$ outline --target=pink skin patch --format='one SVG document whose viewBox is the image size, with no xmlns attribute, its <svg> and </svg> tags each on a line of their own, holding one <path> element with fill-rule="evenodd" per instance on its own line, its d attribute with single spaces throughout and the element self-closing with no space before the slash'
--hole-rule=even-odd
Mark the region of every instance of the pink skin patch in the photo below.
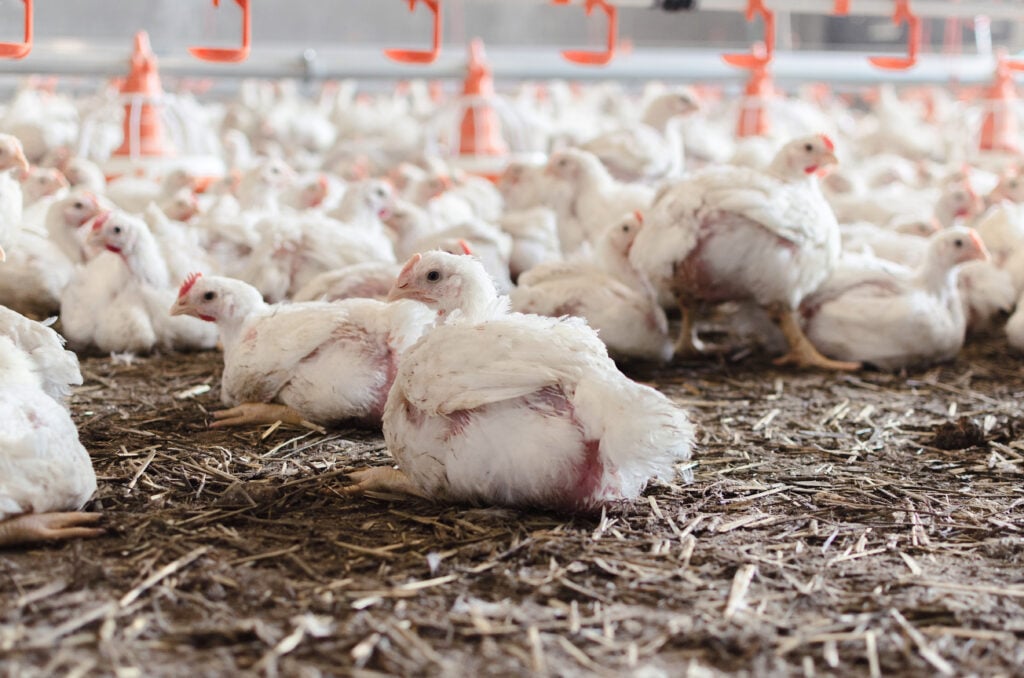
<svg viewBox="0 0 1024 678">
<path fill-rule="evenodd" d="M 194 272 L 188 275 L 180 287 L 178 297 L 180 299 L 184 297 L 192 288 L 198 279 L 203 276 L 201 272 Z"/>
<path fill-rule="evenodd" d="M 642 212 L 638 210 L 637 210 L 632 213 L 635 218 L 639 223 L 639 224 L 643 225 L 644 221 L 644 218 Z"/>
</svg>

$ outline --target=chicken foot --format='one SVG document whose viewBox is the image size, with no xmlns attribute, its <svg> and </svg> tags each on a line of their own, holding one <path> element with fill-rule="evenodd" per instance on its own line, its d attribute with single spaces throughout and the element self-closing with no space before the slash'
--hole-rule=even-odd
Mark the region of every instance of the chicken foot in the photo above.
<svg viewBox="0 0 1024 678">
<path fill-rule="evenodd" d="M 285 405 L 266 403 L 244 403 L 235 407 L 225 410 L 216 411 L 212 413 L 215 420 L 209 427 L 214 428 L 223 428 L 251 424 L 273 424 L 278 422 L 308 428 L 322 434 L 326 433 L 326 429 L 303 418 L 299 412 Z"/>
<path fill-rule="evenodd" d="M 72 512 L 62 513 L 31 513 L 0 521 L 0 547 L 43 541 L 50 541 L 96 537 L 106 532 L 103 528 L 93 526 L 103 517 L 98 513 Z"/>
<path fill-rule="evenodd" d="M 342 490 L 345 494 L 358 495 L 369 491 L 386 492 L 409 495 L 424 499 L 431 499 L 426 494 L 412 483 L 403 471 L 390 467 L 374 467 L 354 471 L 348 474 L 356 483 L 346 487 Z"/>
<path fill-rule="evenodd" d="M 839 361 L 828 358 L 819 352 L 807 337 L 800 325 L 795 311 L 788 309 L 776 307 L 769 310 L 773 319 L 782 331 L 789 346 L 789 351 L 784 355 L 774 360 L 773 363 L 778 366 L 791 365 L 799 367 L 815 367 L 823 369 L 839 371 L 854 371 L 860 369 L 862 365 L 858 362 Z"/>
<path fill-rule="evenodd" d="M 681 301 L 679 306 L 682 324 L 678 338 L 675 344 L 673 356 L 688 359 L 718 355 L 727 355 L 736 349 L 732 346 L 706 343 L 699 339 L 696 330 L 697 305 L 689 302 Z"/>
</svg>

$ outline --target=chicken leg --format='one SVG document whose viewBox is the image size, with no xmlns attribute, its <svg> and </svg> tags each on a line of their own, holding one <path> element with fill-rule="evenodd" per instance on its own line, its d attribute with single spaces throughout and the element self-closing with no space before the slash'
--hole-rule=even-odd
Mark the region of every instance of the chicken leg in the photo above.
<svg viewBox="0 0 1024 678">
<path fill-rule="evenodd" d="M 686 300 L 684 296 L 679 303 L 681 318 L 681 329 L 674 350 L 674 355 L 687 359 L 692 359 L 700 356 L 704 353 L 698 345 L 695 333 L 695 326 L 696 306 L 692 301 Z"/>
<path fill-rule="evenodd" d="M 425 493 L 413 484 L 402 470 L 389 467 L 373 467 L 351 472 L 347 475 L 357 482 L 341 490 L 346 494 L 353 495 L 362 494 L 369 491 L 378 491 L 409 495 L 424 499 L 431 499 Z"/>
<path fill-rule="evenodd" d="M 797 319 L 795 311 L 779 307 L 770 309 L 770 313 L 784 335 L 789 346 L 789 351 L 784 355 L 774 360 L 774 364 L 779 366 L 792 365 L 799 367 L 816 367 L 824 369 L 840 371 L 853 371 L 861 368 L 861 363 L 832 360 L 821 354 L 806 336 Z"/>
<path fill-rule="evenodd" d="M 215 420 L 209 427 L 214 428 L 222 428 L 250 424 L 273 424 L 279 422 L 308 428 L 322 434 L 326 433 L 326 429 L 303 418 L 299 412 L 287 406 L 268 403 L 244 403 L 235 407 L 225 410 L 216 411 L 212 413 Z"/>
<path fill-rule="evenodd" d="M 61 513 L 24 514 L 0 522 L 0 547 L 42 541 L 48 541 L 95 537 L 103 534 L 105 530 L 99 527 L 93 527 L 102 517 L 100 513 L 67 512 Z"/>
</svg>

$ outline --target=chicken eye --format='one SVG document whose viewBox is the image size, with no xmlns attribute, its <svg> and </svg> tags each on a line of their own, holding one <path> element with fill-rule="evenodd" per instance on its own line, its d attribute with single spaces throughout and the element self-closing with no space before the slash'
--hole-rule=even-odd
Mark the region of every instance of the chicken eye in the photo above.
<svg viewBox="0 0 1024 678">
<path fill-rule="evenodd" d="M 964 245 L 962 239 L 957 238 L 954 242 L 954 246 L 958 248 L 960 248 Z"/>
<path fill-rule="evenodd" d="M 566 167 L 568 164 L 568 160 L 563 158 L 558 161 L 558 166 L 562 167 Z"/>
<path fill-rule="evenodd" d="M 208 291 L 203 295 L 203 299 L 206 301 L 211 301 L 215 299 L 217 294 L 213 291 Z"/>
<path fill-rule="evenodd" d="M 439 281 L 441 277 L 441 273 L 437 270 L 432 270 L 427 273 L 426 278 L 429 282 L 435 282 Z"/>
<path fill-rule="evenodd" d="M 85 206 L 84 205 L 81 201 L 76 201 L 72 206 L 76 209 L 81 209 Z"/>
<path fill-rule="evenodd" d="M 814 148 L 813 144 L 809 143 L 808 143 L 804 145 L 804 150 L 809 153 L 813 151 L 815 149 Z"/>
<path fill-rule="evenodd" d="M 628 224 L 623 224 L 621 228 L 622 232 L 627 233 L 629 232 L 630 228 Z"/>
<path fill-rule="evenodd" d="M 119 234 L 122 232 L 122 228 L 119 226 L 114 226 L 113 231 L 115 234 Z"/>
</svg>

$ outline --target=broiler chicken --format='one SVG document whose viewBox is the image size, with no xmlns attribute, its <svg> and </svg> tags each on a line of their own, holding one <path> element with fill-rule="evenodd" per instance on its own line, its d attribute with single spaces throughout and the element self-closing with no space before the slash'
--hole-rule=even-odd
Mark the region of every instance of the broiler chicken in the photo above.
<svg viewBox="0 0 1024 678">
<path fill-rule="evenodd" d="M 40 377 L 28 356 L 6 335 L 0 335 L 0 473 L 0 547 L 30 542 L 98 536 L 103 530 L 95 526 L 100 514 L 78 512 L 96 491 L 96 479 L 89 456 L 79 440 L 77 431 L 68 411 L 44 391 Z"/>
<path fill-rule="evenodd" d="M 600 134 L 581 145 L 582 149 L 594 154 L 604 165 L 613 177 L 621 181 L 652 181 L 677 177 L 682 173 L 685 165 L 685 153 L 680 125 L 685 116 L 698 111 L 700 107 L 695 94 L 690 89 L 659 95 L 649 102 L 639 123 Z"/>
<path fill-rule="evenodd" d="M 293 295 L 292 302 L 312 301 L 338 301 L 350 298 L 363 298 L 385 300 L 400 269 L 397 264 L 384 262 L 365 262 L 348 266 L 321 274 L 312 279 Z"/>
<path fill-rule="evenodd" d="M 683 322 L 675 353 L 690 357 L 700 352 L 694 332 L 695 313 L 699 304 L 750 300 L 767 309 L 786 337 L 790 351 L 776 363 L 849 370 L 856 369 L 857 363 L 831 360 L 820 354 L 803 334 L 796 314 L 801 301 L 827 278 L 840 253 L 840 235 L 836 219 L 820 191 L 815 174 L 820 168 L 836 163 L 832 141 L 820 134 L 790 140 L 778 153 L 766 173 L 738 167 L 707 168 L 663 189 L 652 208 L 644 214 L 645 223 L 632 248 L 629 256 L 636 268 L 648 275 L 657 288 L 673 293 L 681 307 Z"/>
<path fill-rule="evenodd" d="M 608 172 L 596 156 L 580 149 L 566 149 L 551 155 L 546 171 L 550 177 L 571 189 L 568 199 L 557 205 L 551 204 L 558 214 L 559 239 L 564 253 L 568 254 L 576 251 L 583 243 L 595 241 L 606 227 L 609 215 L 618 215 L 646 209 L 651 203 L 654 196 L 654 190 L 644 186 L 618 182 Z"/>
<path fill-rule="evenodd" d="M 595 259 L 543 264 L 523 274 L 518 285 L 510 294 L 512 308 L 519 312 L 558 317 L 567 315 L 582 317 L 595 329 L 613 357 L 636 358 L 668 361 L 672 355 L 673 345 L 669 336 L 667 319 L 654 291 L 646 279 L 634 269 L 629 260 L 629 252 L 644 223 L 637 212 L 610 226 L 599 241 Z"/>
<path fill-rule="evenodd" d="M 179 168 L 171 171 L 158 181 L 146 178 L 125 176 L 109 182 L 106 188 L 106 196 L 121 209 L 133 213 L 142 212 L 150 202 L 159 202 L 164 199 L 172 197 L 180 190 L 184 188 L 191 190 L 196 186 L 196 179 L 191 173 L 184 169 Z"/>
<path fill-rule="evenodd" d="M 280 421 L 303 425 L 329 424 L 352 420 L 376 425 L 380 421 L 399 357 L 434 320 L 434 313 L 420 304 L 409 302 L 390 304 L 368 299 L 350 299 L 333 303 L 310 302 L 273 306 L 265 303 L 256 289 L 240 280 L 194 275 L 186 279 L 170 312 L 176 316 L 191 316 L 216 324 L 224 349 L 225 366 L 222 381 L 222 402 L 231 409 L 215 413 L 215 427 Z"/>
<path fill-rule="evenodd" d="M 988 257 L 983 244 L 974 231 L 956 226 L 932 236 L 925 260 L 916 270 L 876 260 L 853 258 L 840 262 L 828 280 L 814 293 L 804 300 L 801 311 L 807 336 L 824 353 L 837 359 L 864 362 L 883 369 L 891 369 L 952 359 L 964 344 L 966 317 L 957 286 L 957 267 L 963 263 Z"/>
<path fill-rule="evenodd" d="M 89 237 L 90 242 L 106 250 L 91 260 L 76 272 L 62 294 L 61 303 L 62 328 L 70 344 L 77 348 L 94 346 L 104 353 L 115 352 L 146 353 L 157 347 L 172 349 L 211 349 L 217 342 L 216 330 L 193 318 L 172 318 L 167 315 L 167 309 L 175 298 L 167 266 L 154 237 L 143 220 L 123 212 L 103 213 L 96 218 Z"/>
<path fill-rule="evenodd" d="M 5 307 L 0 305 L 0 335 L 10 339 L 18 349 L 24 353 L 44 392 L 63 405 L 70 394 L 72 386 L 81 385 L 83 381 L 76 354 L 65 349 L 65 340 L 46 323 L 37 322 Z"/>
<path fill-rule="evenodd" d="M 430 330 L 402 356 L 384 414 L 384 438 L 400 469 L 373 468 L 351 474 L 358 482 L 350 491 L 395 490 L 436 500 L 589 511 L 615 501 L 636 499 L 650 478 L 672 479 L 676 463 L 690 458 L 694 430 L 685 413 L 657 391 L 630 380 L 617 370 L 596 333 L 580 319 L 558 319 L 507 313 L 507 300 L 499 298 L 483 267 L 474 258 L 431 252 L 413 257 L 402 270 L 390 299 L 411 299 L 430 305 L 445 322 Z"/>
<path fill-rule="evenodd" d="M 23 203 L 21 186 L 14 173 L 16 171 L 28 172 L 29 166 L 20 142 L 16 137 L 8 134 L 0 134 L 0 262 L 5 260 L 4 245 L 10 243 L 22 222 Z"/>
</svg>

